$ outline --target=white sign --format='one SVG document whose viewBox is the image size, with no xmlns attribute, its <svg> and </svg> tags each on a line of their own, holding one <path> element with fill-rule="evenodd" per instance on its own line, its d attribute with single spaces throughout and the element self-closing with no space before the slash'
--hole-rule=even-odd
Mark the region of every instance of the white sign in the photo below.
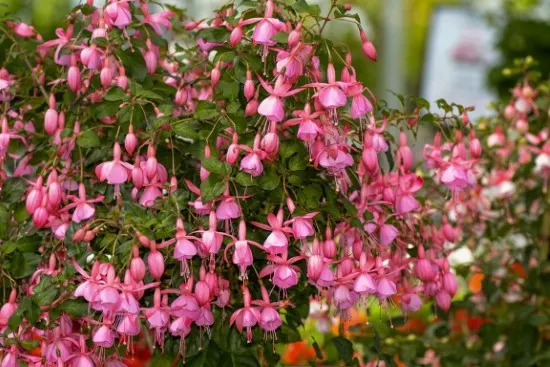
<svg viewBox="0 0 550 367">
<path fill-rule="evenodd" d="M 475 106 L 475 111 L 468 114 L 473 118 L 491 113 L 487 108 L 488 103 L 495 99 L 495 95 L 489 89 L 487 83 L 487 74 L 491 66 L 496 61 L 497 53 L 494 47 L 495 37 L 495 31 L 484 20 L 482 16 L 474 13 L 466 7 L 439 7 L 434 11 L 427 47 L 426 59 L 423 74 L 421 95 L 432 103 L 441 97 L 448 102 L 452 102 L 466 106 Z"/>
</svg>

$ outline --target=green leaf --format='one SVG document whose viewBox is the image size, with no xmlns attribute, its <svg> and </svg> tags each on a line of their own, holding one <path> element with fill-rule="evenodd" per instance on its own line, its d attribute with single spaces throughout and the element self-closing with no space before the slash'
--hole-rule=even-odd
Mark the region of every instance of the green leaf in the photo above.
<svg viewBox="0 0 550 367">
<path fill-rule="evenodd" d="M 78 300 L 68 300 L 66 301 L 60 305 L 60 309 L 68 314 L 73 317 L 82 317 L 88 314 L 88 304 L 85 302 Z"/>
<path fill-rule="evenodd" d="M 210 42 L 223 42 L 229 39 L 229 31 L 224 27 L 212 27 L 210 28 L 204 28 L 198 31 L 196 35 L 196 39 L 203 39 Z"/>
<path fill-rule="evenodd" d="M 23 348 L 28 351 L 30 351 L 36 348 L 40 345 L 40 341 L 38 340 L 26 339 L 22 339 L 24 340 L 20 340 L 20 343 Z"/>
<path fill-rule="evenodd" d="M 312 338 L 313 340 L 313 344 L 312 344 L 316 354 L 316 357 L 319 359 L 323 359 L 324 357 L 320 347 L 319 346 L 315 339 L 316 338 Z"/>
<path fill-rule="evenodd" d="M 252 177 L 249 173 L 243 172 L 239 172 L 236 176 L 234 181 L 243 186 L 258 186 L 258 180 L 254 177 Z"/>
<path fill-rule="evenodd" d="M 0 239 L 6 239 L 9 237 L 8 236 L 9 214 L 7 209 L 5 207 L 1 206 L 0 207 Z M 0 248 L 1 250 L 5 244 Z"/>
<path fill-rule="evenodd" d="M 294 140 L 286 140 L 282 142 L 281 142 L 279 151 L 280 155 L 284 158 L 288 158 L 297 152 L 303 149 L 304 149 L 302 143 L 298 141 Z"/>
<path fill-rule="evenodd" d="M 208 171 L 212 173 L 218 174 L 222 176 L 228 176 L 231 174 L 232 170 L 231 166 L 228 164 L 224 162 L 219 161 L 217 158 L 211 157 L 209 158 L 205 158 L 201 159 L 201 165 Z"/>
<path fill-rule="evenodd" d="M 120 107 L 120 102 L 111 102 L 107 101 L 93 106 L 93 112 L 94 116 L 96 119 L 100 119 L 106 117 L 110 117 L 116 115 L 118 111 L 119 113 Z"/>
<path fill-rule="evenodd" d="M 154 99 L 161 100 L 164 98 L 163 97 L 152 91 L 143 87 L 143 86 L 137 83 L 134 83 L 135 87 L 134 91 L 135 91 L 135 96 L 147 99 Z"/>
<path fill-rule="evenodd" d="M 199 101 L 195 110 L 194 117 L 195 118 L 199 120 L 204 120 L 211 119 L 215 117 L 219 116 L 219 110 L 217 106 L 213 103 L 206 101 Z"/>
<path fill-rule="evenodd" d="M 239 84 L 238 84 L 234 81 L 229 81 L 221 80 L 216 87 L 217 91 L 220 92 L 223 97 L 228 100 L 233 100 L 237 98 L 239 93 Z"/>
<path fill-rule="evenodd" d="M 83 132 L 77 137 L 77 144 L 82 148 L 87 148 L 85 149 L 98 147 L 101 145 L 100 140 L 97 134 L 94 130 L 87 130 Z"/>
<path fill-rule="evenodd" d="M 37 254 L 33 253 L 24 253 L 16 252 L 12 257 L 10 262 L 8 263 L 9 265 L 11 275 L 16 279 L 20 279 L 26 277 L 30 275 L 34 272 L 41 261 L 41 256 Z"/>
<path fill-rule="evenodd" d="M 299 196 L 300 201 L 304 203 L 308 207 L 313 209 L 319 207 L 323 193 L 322 187 L 317 184 L 311 184 L 304 188 Z"/>
<path fill-rule="evenodd" d="M 125 92 L 122 88 L 118 87 L 112 87 L 105 93 L 104 98 L 105 100 L 110 101 L 119 101 L 123 100 L 126 96 Z"/>
<path fill-rule="evenodd" d="M 305 13 L 313 15 L 319 15 L 321 12 L 320 7 L 317 5 L 312 5 L 308 4 L 305 0 L 296 0 L 292 6 L 292 7 L 296 12 L 301 13 Z"/>
<path fill-rule="evenodd" d="M 51 304 L 56 298 L 58 294 L 58 289 L 54 287 L 50 287 L 45 290 L 39 293 L 38 292 L 33 295 L 32 298 L 35 303 L 40 306 Z"/>
<path fill-rule="evenodd" d="M 308 165 L 308 161 L 307 156 L 301 155 L 295 155 L 290 158 L 288 165 L 289 170 L 292 171 L 300 171 L 305 170 Z"/>
<path fill-rule="evenodd" d="M 275 172 L 270 172 L 268 173 L 264 173 L 260 178 L 260 187 L 264 190 L 270 191 L 273 190 L 279 186 L 281 179 L 280 175 Z"/>
<path fill-rule="evenodd" d="M 330 340 L 336 348 L 341 359 L 348 365 L 352 365 L 353 355 L 353 345 L 351 341 L 345 338 L 339 336 Z"/>
<path fill-rule="evenodd" d="M 214 174 L 210 174 L 208 178 L 200 184 L 201 196 L 201 200 L 205 203 L 214 199 L 221 195 L 224 191 L 226 186 L 223 178 L 218 175 Z"/>
</svg>

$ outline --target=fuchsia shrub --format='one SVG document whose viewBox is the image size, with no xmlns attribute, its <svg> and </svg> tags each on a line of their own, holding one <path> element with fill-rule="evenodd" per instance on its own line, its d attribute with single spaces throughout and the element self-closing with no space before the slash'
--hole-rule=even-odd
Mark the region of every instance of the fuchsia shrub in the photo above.
<svg viewBox="0 0 550 367">
<path fill-rule="evenodd" d="M 347 6 L 333 6 L 327 17 L 306 2 L 244 1 L 238 9 L 230 2 L 208 20 L 188 21 L 177 8 L 155 13 L 146 1 L 111 1 L 103 9 L 86 4 L 75 9 L 55 39 L 44 42 L 31 27 L 11 20 L 2 24 L 3 43 L 9 45 L 0 74 L 0 91 L 3 104 L 0 143 L 0 228 L 3 288 L 9 293 L 0 314 L 1 366 L 32 365 L 121 366 L 136 340 L 151 337 L 153 345 L 179 361 L 232 360 L 234 365 L 257 365 L 257 358 L 276 362 L 271 346 L 261 346 L 262 335 L 281 342 L 291 341 L 307 310 L 308 296 L 320 296 L 345 318 L 350 307 L 369 299 L 393 308 L 392 297 L 400 294 L 403 312 L 415 312 L 425 301 L 447 311 L 458 286 L 446 257 L 461 231 L 445 215 L 460 202 L 462 193 L 476 186 L 476 166 L 481 155 L 480 145 L 468 123 L 467 109 L 439 101 L 445 115 L 391 110 L 380 104 L 356 77 L 349 49 L 321 37 L 328 21 L 344 21 L 357 25 L 366 59 L 376 60 L 376 49 Z M 409 143 L 421 123 L 431 123 L 443 131 L 420 157 L 414 157 Z M 414 111 L 430 108 L 423 99 L 409 99 Z M 434 175 L 423 177 L 414 158 Z"/>
</svg>

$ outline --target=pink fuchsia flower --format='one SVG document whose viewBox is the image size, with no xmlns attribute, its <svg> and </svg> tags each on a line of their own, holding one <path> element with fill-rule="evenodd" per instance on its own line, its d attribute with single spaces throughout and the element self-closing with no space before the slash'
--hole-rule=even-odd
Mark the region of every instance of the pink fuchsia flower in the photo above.
<svg viewBox="0 0 550 367">
<path fill-rule="evenodd" d="M 269 295 L 267 290 L 263 285 L 261 288 L 262 300 L 255 300 L 251 302 L 251 303 L 260 307 L 261 311 L 259 322 L 260 328 L 267 334 L 271 335 L 272 339 L 276 338 L 275 334 L 277 329 L 282 325 L 282 320 L 276 307 L 282 307 L 288 304 L 285 302 L 270 302 Z"/>
<path fill-rule="evenodd" d="M 263 268 L 258 276 L 262 277 L 273 274 L 272 279 L 272 283 L 284 291 L 289 288 L 295 286 L 298 282 L 300 269 L 292 264 L 305 258 L 302 256 L 298 256 L 288 259 L 288 253 L 285 251 L 282 256 L 268 255 L 267 258 L 271 263 Z"/>
<path fill-rule="evenodd" d="M 276 216 L 271 213 L 269 213 L 267 217 L 268 225 L 253 221 L 249 223 L 257 227 L 267 231 L 271 231 L 270 235 L 266 239 L 263 244 L 264 249 L 269 253 L 273 255 L 278 254 L 285 253 L 288 246 L 288 238 L 286 236 L 293 233 L 292 229 L 283 225 L 283 216 L 284 212 L 281 208 Z"/>
<path fill-rule="evenodd" d="M 278 122 L 283 120 L 285 115 L 283 98 L 291 96 L 300 92 L 304 89 L 302 88 L 291 90 L 292 86 L 281 74 L 276 81 L 274 87 L 271 86 L 259 76 L 257 76 L 262 86 L 270 95 L 270 96 L 263 100 L 258 107 L 258 113 L 263 116 L 265 116 L 268 120 Z"/>
<path fill-rule="evenodd" d="M 197 253 L 197 246 L 190 240 L 198 241 L 199 239 L 193 236 L 188 236 L 185 231 L 182 218 L 178 218 L 176 224 L 176 243 L 174 249 L 174 259 L 181 261 L 181 274 L 186 277 L 190 275 L 189 268 L 187 264 L 187 260 L 191 260 Z"/>
<path fill-rule="evenodd" d="M 253 33 L 252 40 L 255 45 L 259 44 L 263 45 L 262 61 L 265 61 L 268 51 L 268 46 L 273 46 L 276 42 L 271 39 L 279 32 L 286 29 L 286 24 L 279 20 L 273 17 L 274 5 L 272 0 L 267 0 L 264 18 L 251 18 L 240 22 L 238 26 L 241 27 L 251 24 L 258 23 L 255 28 Z"/>
<path fill-rule="evenodd" d="M 105 7 L 104 11 L 105 19 L 108 25 L 118 27 L 116 28 L 122 29 L 131 23 L 132 17 L 130 11 L 129 0 L 110 0 L 110 4 Z"/>
<path fill-rule="evenodd" d="M 292 224 L 292 228 L 293 234 L 296 239 L 304 239 L 314 234 L 313 223 L 313 219 L 319 212 L 313 212 L 300 216 L 296 216 L 290 220 L 284 222 L 284 225 Z"/>
<path fill-rule="evenodd" d="M 174 14 L 173 12 L 169 11 L 163 11 L 152 14 L 150 14 L 147 4 L 143 3 L 140 8 L 142 11 L 144 17 L 141 24 L 149 24 L 154 30 L 158 35 L 162 36 L 166 31 L 166 30 L 171 28 L 171 24 L 170 19 Z"/>
<path fill-rule="evenodd" d="M 385 218 L 381 215 L 375 215 L 376 220 L 365 224 L 364 228 L 368 233 L 373 235 L 377 233 L 379 240 L 380 244 L 385 247 L 389 247 L 397 236 L 400 234 L 396 227 L 390 224 L 385 223 Z"/>
<path fill-rule="evenodd" d="M 408 294 L 404 294 L 401 298 L 401 307 L 404 312 L 414 312 L 418 311 L 421 307 L 422 305 L 422 301 L 420 297 L 415 293 L 406 293 Z"/>
<path fill-rule="evenodd" d="M 33 26 L 27 24 L 22 22 L 18 23 L 10 22 L 6 22 L 7 25 L 13 30 L 16 35 L 23 38 L 28 38 L 33 37 L 37 34 Z"/>
<path fill-rule="evenodd" d="M 185 182 L 190 191 L 199 196 L 198 197 L 194 202 L 189 202 L 189 205 L 194 207 L 195 210 L 197 214 L 202 215 L 207 215 L 211 213 L 212 211 L 212 205 L 209 203 L 203 203 L 201 199 L 201 192 L 199 188 L 190 181 L 186 179 L 185 178 Z"/>
<path fill-rule="evenodd" d="M 414 196 L 414 193 L 418 191 L 422 186 L 423 182 L 422 178 L 418 177 L 416 174 L 410 173 L 399 177 L 398 188 L 396 193 L 395 204 L 396 213 L 400 215 L 405 214 L 418 209 L 420 205 Z"/>
<path fill-rule="evenodd" d="M 113 152 L 113 160 L 106 162 L 100 164 L 96 167 L 95 172 L 99 180 L 103 181 L 107 180 L 107 183 L 117 185 L 124 183 L 128 180 L 128 176 L 132 169 L 133 168 L 131 164 L 121 161 L 121 148 L 118 142 L 115 142 Z"/>
<path fill-rule="evenodd" d="M 180 284 L 180 295 L 174 300 L 170 306 L 170 312 L 172 316 L 177 317 L 181 317 L 189 319 L 194 321 L 199 317 L 200 313 L 199 304 L 194 294 L 192 293 L 193 279 L 189 278 L 187 282 Z"/>
<path fill-rule="evenodd" d="M 11 139 L 18 139 L 22 141 L 26 145 L 28 145 L 24 137 L 15 133 L 11 132 L 8 125 L 8 121 L 6 115 L 1 119 L 0 142 L 0 159 L 4 157 L 8 150 L 9 144 Z"/>
<path fill-rule="evenodd" d="M 216 209 L 216 215 L 219 220 L 227 220 L 236 219 L 241 216 L 241 210 L 239 205 L 236 200 L 237 198 L 230 195 L 229 188 L 227 187 L 223 195 L 220 199 L 220 201 Z"/>
<path fill-rule="evenodd" d="M 240 145 L 240 148 L 244 150 L 249 152 L 241 161 L 240 166 L 243 171 L 248 173 L 252 175 L 253 177 L 257 177 L 261 175 L 263 171 L 263 167 L 262 160 L 267 158 L 267 154 L 264 150 L 260 149 L 261 139 L 260 135 L 258 133 L 255 138 L 253 148 L 251 148 L 245 145 Z"/>
<path fill-rule="evenodd" d="M 235 246 L 232 259 L 233 263 L 239 267 L 241 277 L 246 278 L 246 271 L 248 267 L 253 264 L 253 258 L 251 250 L 249 244 L 253 245 L 265 251 L 265 249 L 257 242 L 246 239 L 246 222 L 242 219 L 239 224 L 238 239 L 234 239 L 234 241 L 226 246 L 224 253 L 224 257 L 226 258 L 227 252 L 232 246 Z"/>
<path fill-rule="evenodd" d="M 246 336 L 249 344 L 252 340 L 252 329 L 261 319 L 261 315 L 260 311 L 256 308 L 251 306 L 251 296 L 249 291 L 247 287 L 243 287 L 243 300 L 244 304 L 243 308 L 236 310 L 231 316 L 230 321 L 230 325 L 235 324 L 240 333 L 246 328 Z"/>
<path fill-rule="evenodd" d="M 160 288 L 156 288 L 154 294 L 153 307 L 144 309 L 145 317 L 150 328 L 154 330 L 155 342 L 162 346 L 164 343 L 164 334 L 167 329 L 169 325 L 170 317 L 169 310 L 171 309 L 166 305 L 167 297 L 163 301 Z"/>
<path fill-rule="evenodd" d="M 302 140 L 308 142 L 313 142 L 318 135 L 323 133 L 323 130 L 319 127 L 319 123 L 316 119 L 324 113 L 320 112 L 311 113 L 311 107 L 308 102 L 305 106 L 303 112 L 302 110 L 294 111 L 293 114 L 298 117 L 293 119 L 288 120 L 283 123 L 282 128 L 284 129 L 288 128 L 292 126 L 299 125 L 297 136 Z"/>
<path fill-rule="evenodd" d="M 69 195 L 66 197 L 74 203 L 65 206 L 63 210 L 69 210 L 73 208 L 75 209 L 72 215 L 72 221 L 76 223 L 89 219 L 93 217 L 95 213 L 95 208 L 93 204 L 104 200 L 104 196 L 99 196 L 94 199 L 86 199 L 86 190 L 84 184 L 80 182 L 79 187 L 79 196 Z"/>
<path fill-rule="evenodd" d="M 45 42 L 38 46 L 38 52 L 42 54 L 43 56 L 47 53 L 48 49 L 54 46 L 57 46 L 54 56 L 54 60 L 58 65 L 69 66 L 71 62 L 71 55 L 61 55 L 61 51 L 66 44 L 72 41 L 72 37 L 74 30 L 74 25 L 69 24 L 66 31 L 61 28 L 56 28 L 56 34 L 59 38 Z"/>
<path fill-rule="evenodd" d="M 227 236 L 234 239 L 234 237 L 224 232 L 217 231 L 217 218 L 215 212 L 211 210 L 209 218 L 209 229 L 205 231 L 201 230 L 197 231 L 202 233 L 202 241 L 200 242 L 201 252 L 213 255 L 218 253 L 221 247 L 223 240 L 223 236 Z"/>
</svg>

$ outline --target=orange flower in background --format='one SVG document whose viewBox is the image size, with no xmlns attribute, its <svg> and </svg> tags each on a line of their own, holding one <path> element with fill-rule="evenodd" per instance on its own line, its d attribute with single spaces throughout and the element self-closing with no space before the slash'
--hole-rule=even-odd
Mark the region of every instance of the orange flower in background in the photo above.
<svg viewBox="0 0 550 367">
<path fill-rule="evenodd" d="M 307 364 L 307 362 L 315 357 L 315 351 L 313 347 L 303 341 L 299 341 L 294 343 L 288 344 L 282 356 L 282 360 L 284 364 L 290 365 L 294 365 Z"/>
<path fill-rule="evenodd" d="M 354 308 L 350 308 L 350 319 L 346 320 L 342 320 L 339 318 L 334 318 L 331 328 L 332 335 L 339 335 L 340 322 L 343 322 L 344 336 L 349 337 L 350 333 L 353 333 L 362 327 L 367 324 L 367 314 L 363 311 L 359 311 Z"/>
<path fill-rule="evenodd" d="M 525 269 L 522 264 L 518 261 L 514 261 L 510 266 L 510 269 L 519 277 L 523 279 L 525 279 L 527 278 L 527 274 Z"/>
<path fill-rule="evenodd" d="M 478 315 L 471 315 L 468 310 L 464 308 L 459 308 L 456 312 L 453 317 L 451 324 L 451 328 L 454 332 L 461 333 L 464 331 L 464 328 L 473 333 L 477 333 L 483 325 L 489 321 Z"/>
<path fill-rule="evenodd" d="M 422 318 L 416 317 L 410 317 L 406 322 L 406 323 L 400 326 L 395 327 L 395 330 L 401 333 L 423 334 L 426 328 L 426 324 L 424 320 Z"/>
<path fill-rule="evenodd" d="M 483 273 L 473 273 L 468 282 L 468 288 L 472 293 L 476 294 L 482 291 L 482 283 L 485 277 Z"/>
</svg>

